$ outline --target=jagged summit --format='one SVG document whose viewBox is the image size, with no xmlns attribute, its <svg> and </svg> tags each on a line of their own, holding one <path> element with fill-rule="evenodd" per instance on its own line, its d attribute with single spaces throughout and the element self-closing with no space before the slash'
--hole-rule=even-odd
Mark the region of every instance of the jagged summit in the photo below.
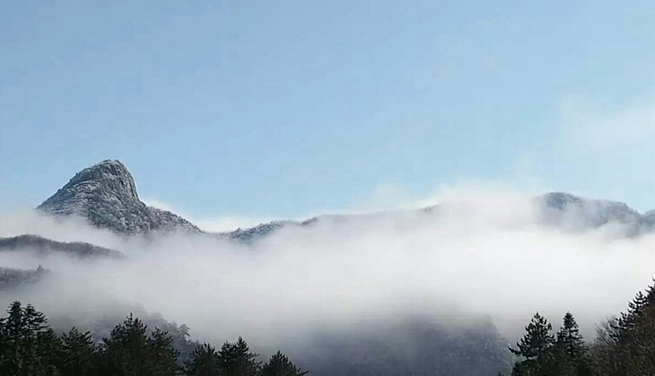
<svg viewBox="0 0 655 376">
<path fill-rule="evenodd" d="M 571 206 L 583 206 L 586 200 L 583 198 L 569 193 L 563 192 L 551 192 L 543 195 L 538 198 L 542 200 L 549 207 L 554 209 L 563 210 Z"/>
<path fill-rule="evenodd" d="M 134 179 L 124 164 L 117 160 L 105 160 L 93 166 L 84 169 L 73 176 L 65 186 L 60 189 L 52 196 L 39 206 L 39 209 L 44 209 L 54 213 L 68 215 L 78 211 L 78 206 L 85 204 L 84 198 L 99 190 L 105 193 L 111 193 L 115 196 L 123 201 L 137 201 L 139 200 Z"/>
<path fill-rule="evenodd" d="M 104 160 L 96 165 L 83 169 L 72 177 L 68 183 L 36 208 L 55 215 L 78 215 L 85 218 L 92 224 L 101 228 L 106 228 L 121 234 L 132 235 L 153 232 L 169 232 L 173 231 L 192 232 L 201 232 L 195 225 L 171 212 L 149 207 L 139 199 L 134 179 L 124 164 L 117 160 Z"/>
<path fill-rule="evenodd" d="M 95 165 L 85 169 L 77 173 L 67 185 L 98 181 L 104 181 L 108 186 L 117 191 L 122 191 L 128 197 L 135 200 L 139 200 L 135 182 L 132 176 L 124 164 L 117 160 L 105 160 Z"/>
</svg>

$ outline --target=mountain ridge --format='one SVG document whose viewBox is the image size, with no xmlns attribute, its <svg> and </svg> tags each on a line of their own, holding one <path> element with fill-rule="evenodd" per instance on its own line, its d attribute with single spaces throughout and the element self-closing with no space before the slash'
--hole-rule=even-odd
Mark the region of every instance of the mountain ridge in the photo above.
<svg viewBox="0 0 655 376">
<path fill-rule="evenodd" d="M 248 228 L 241 228 L 231 231 L 213 233 L 203 231 L 188 220 L 172 212 L 148 206 L 140 200 L 134 178 L 124 164 L 117 160 L 108 159 L 83 169 L 74 175 L 63 187 L 36 208 L 41 211 L 57 216 L 79 215 L 96 227 L 105 228 L 122 235 L 148 235 L 154 233 L 165 233 L 178 232 L 194 234 L 205 234 L 219 238 L 242 242 L 251 242 L 287 228 L 307 228 L 319 223 L 330 221 L 344 224 L 356 219 L 399 215 L 410 213 L 438 217 L 447 206 L 447 202 L 419 209 L 400 211 L 384 211 L 375 213 L 355 214 L 333 214 L 317 216 L 303 220 L 281 220 L 264 223 Z M 533 198 L 533 202 L 538 209 L 539 220 L 545 225 L 557 225 L 566 221 L 566 215 L 572 214 L 582 219 L 580 226 L 586 228 L 597 228 L 613 222 L 627 226 L 626 235 L 633 236 L 652 230 L 655 226 L 655 209 L 642 214 L 621 202 L 609 200 L 588 198 L 564 192 L 549 192 Z"/>
<path fill-rule="evenodd" d="M 604 199 L 598 199 L 579 196 L 564 192 L 549 192 L 532 198 L 532 202 L 538 210 L 538 221 L 545 225 L 561 225 L 566 219 L 566 214 L 577 216 L 581 221 L 581 227 L 588 228 L 598 228 L 611 223 L 617 223 L 627 226 L 626 235 L 633 236 L 655 229 L 655 209 L 642 213 L 638 212 L 622 202 Z M 448 202 L 423 208 L 400 211 L 384 211 L 361 214 L 332 214 L 317 216 L 304 220 L 297 221 L 291 220 L 283 220 L 263 223 L 253 227 L 220 233 L 219 237 L 240 241 L 250 242 L 285 228 L 305 228 L 326 220 L 331 220 L 335 222 L 346 222 L 350 219 L 397 214 L 415 214 L 433 216 L 438 216 L 448 203 Z"/>
<path fill-rule="evenodd" d="M 0 237 L 0 252 L 5 251 L 16 251 L 29 250 L 37 252 L 40 254 L 57 253 L 65 254 L 85 259 L 88 258 L 100 258 L 121 259 L 125 257 L 122 252 L 98 246 L 85 242 L 62 242 L 56 241 L 36 235 L 27 234 L 10 237 Z"/>
</svg>

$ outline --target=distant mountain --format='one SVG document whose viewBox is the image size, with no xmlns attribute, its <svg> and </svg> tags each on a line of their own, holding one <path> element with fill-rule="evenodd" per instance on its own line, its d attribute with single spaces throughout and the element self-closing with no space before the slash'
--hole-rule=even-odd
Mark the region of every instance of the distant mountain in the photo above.
<svg viewBox="0 0 655 376">
<path fill-rule="evenodd" d="M 623 203 L 615 201 L 587 198 L 562 192 L 552 192 L 534 198 L 533 203 L 537 216 L 537 221 L 543 225 L 561 227 L 580 230 L 600 228 L 605 225 L 612 224 L 621 225 L 626 236 L 634 236 L 652 231 L 655 227 L 655 210 L 642 214 Z M 391 220 L 399 223 L 422 216 L 428 219 L 438 219 L 443 217 L 448 210 L 450 204 L 447 202 L 440 204 L 416 210 L 404 211 L 394 211 L 363 214 L 342 214 L 318 216 L 302 221 L 277 221 L 261 224 L 251 228 L 237 230 L 218 234 L 219 237 L 241 242 L 252 242 L 285 229 L 301 229 L 327 223 L 338 226 L 347 226 L 365 221 L 373 225 L 377 221 Z"/>
<path fill-rule="evenodd" d="M 102 162 L 78 172 L 68 183 L 40 205 L 37 209 L 51 214 L 64 216 L 77 215 L 86 219 L 92 224 L 100 228 L 105 228 L 124 235 L 146 234 L 154 232 L 173 232 L 196 233 L 201 232 L 198 227 L 181 217 L 168 211 L 158 209 L 148 206 L 139 199 L 134 179 L 126 167 L 119 160 L 106 160 Z"/>
<path fill-rule="evenodd" d="M 199 228 L 187 220 L 171 212 L 147 206 L 139 199 L 134 179 L 126 167 L 119 160 L 106 160 L 79 172 L 64 186 L 36 209 L 59 216 L 79 215 L 97 227 L 109 229 L 119 234 L 128 235 L 177 232 L 188 233 L 203 233 Z M 620 202 L 587 198 L 562 192 L 552 192 L 537 197 L 533 200 L 539 221 L 542 225 L 556 226 L 580 230 L 600 227 L 612 223 L 621 225 L 627 236 L 635 236 L 655 229 L 655 210 L 642 214 Z M 413 211 L 384 212 L 364 214 L 341 214 L 317 216 L 303 221 L 284 220 L 265 223 L 249 228 L 210 235 L 220 238 L 247 243 L 261 239 L 285 229 L 301 229 L 328 223 L 335 226 L 349 226 L 355 223 L 367 222 L 373 225 L 378 221 L 393 221 L 400 224 L 417 214 L 423 215 L 428 219 L 440 219 L 450 208 L 448 202 Z"/>
<path fill-rule="evenodd" d="M 60 242 L 34 235 L 27 234 L 13 237 L 0 238 L 0 252 L 5 251 L 33 251 L 41 254 L 60 253 L 80 258 L 108 258 L 119 259 L 124 257 L 123 253 L 113 250 L 86 243 L 78 242 Z"/>
<path fill-rule="evenodd" d="M 652 231 L 655 227 L 655 210 L 642 214 L 621 202 L 586 198 L 562 192 L 552 192 L 536 198 L 536 202 L 540 219 L 543 224 L 550 225 L 565 226 L 578 229 L 597 228 L 610 224 L 615 224 L 623 227 L 625 235 L 634 236 Z"/>
<path fill-rule="evenodd" d="M 80 216 L 93 225 L 125 236 L 177 232 L 209 235 L 242 243 L 254 242 L 283 231 L 293 229 L 300 231 L 324 225 L 331 230 L 341 228 L 355 231 L 359 228 L 367 228 L 388 224 L 396 226 L 410 226 L 423 221 L 446 221 L 454 212 L 475 215 L 476 206 L 463 208 L 454 203 L 446 202 L 419 210 L 391 211 L 362 214 L 339 214 L 319 216 L 300 221 L 286 220 L 260 224 L 254 227 L 216 234 L 207 234 L 185 219 L 171 212 L 149 207 L 139 199 L 134 179 L 125 166 L 117 160 L 107 160 L 79 172 L 63 187 L 39 206 L 38 210 L 57 216 Z M 387 375 L 464 375 L 475 376 L 507 370 L 512 359 L 507 350 L 507 344 L 492 324 L 482 324 L 477 327 L 452 329 L 425 320 L 377 327 L 373 331 L 357 335 L 322 335 L 315 344 L 320 351 L 309 349 L 297 359 L 317 376 L 328 375 Z M 562 192 L 552 192 L 533 198 L 532 203 L 535 210 L 537 224 L 570 230 L 581 231 L 615 225 L 628 236 L 636 236 L 655 230 L 655 210 L 643 214 L 620 202 L 587 198 Z M 86 243 L 63 243 L 33 235 L 22 235 L 9 238 L 0 238 L 0 251 L 33 251 L 46 254 L 55 252 L 82 258 L 122 258 L 120 252 Z M 0 289 L 19 287 L 42 280 L 49 272 L 40 267 L 35 270 L 0 268 Z M 180 350 L 187 353 L 191 346 L 186 339 L 186 328 L 173 326 L 178 333 Z M 107 331 L 101 328 L 94 333 L 101 337 Z"/>
<path fill-rule="evenodd" d="M 33 284 L 39 281 L 50 272 L 39 266 L 36 270 L 29 270 L 1 267 L 0 268 L 0 291 L 12 289 Z"/>
<path fill-rule="evenodd" d="M 266 236 L 277 230 L 288 227 L 301 225 L 301 223 L 294 221 L 289 220 L 285 221 L 275 221 L 258 225 L 254 227 L 243 229 L 239 228 L 236 230 L 228 232 L 223 232 L 215 235 L 221 238 L 244 242 L 249 242 L 255 239 Z"/>
</svg>

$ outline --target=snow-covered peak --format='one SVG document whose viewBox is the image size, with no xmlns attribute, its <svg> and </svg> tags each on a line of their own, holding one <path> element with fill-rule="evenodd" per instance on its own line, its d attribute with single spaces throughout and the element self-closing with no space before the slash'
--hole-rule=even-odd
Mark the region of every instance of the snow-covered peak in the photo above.
<svg viewBox="0 0 655 376">
<path fill-rule="evenodd" d="M 124 164 L 117 160 L 105 160 L 93 166 L 83 169 L 72 177 L 68 183 L 40 205 L 37 209 L 56 215 L 76 215 L 84 217 L 92 224 L 101 228 L 106 228 L 118 233 L 130 235 L 156 231 L 161 232 L 179 231 L 188 232 L 201 232 L 198 228 L 186 220 L 170 212 L 149 207 L 139 199 L 134 179 Z"/>
</svg>

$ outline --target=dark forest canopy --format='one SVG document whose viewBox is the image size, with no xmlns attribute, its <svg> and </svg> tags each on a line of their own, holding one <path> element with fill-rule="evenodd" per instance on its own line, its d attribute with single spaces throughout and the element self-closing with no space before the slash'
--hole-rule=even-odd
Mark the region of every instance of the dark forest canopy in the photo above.
<svg viewBox="0 0 655 376">
<path fill-rule="evenodd" d="M 184 375 L 207 376 L 300 376 L 310 373 L 299 367 L 280 351 L 262 360 L 241 336 L 233 343 L 227 342 L 218 347 L 208 343 L 194 343 L 194 348 L 182 357 L 177 347 L 175 338 L 165 329 L 149 326 L 131 314 L 113 328 L 107 336 L 96 342 L 90 332 L 83 332 L 74 327 L 65 333 L 57 333 L 51 328 L 45 315 L 29 304 L 23 305 L 18 300 L 9 306 L 6 317 L 0 318 L 0 376 L 179 376 Z M 572 313 L 568 312 L 563 317 L 560 328 L 556 331 L 546 318 L 536 313 L 525 328 L 525 334 L 516 345 L 508 349 L 516 357 L 511 372 L 511 376 L 630 376 L 655 375 L 655 286 L 638 293 L 625 312 L 600 324 L 597 329 L 597 339 L 587 344 L 580 334 L 578 325 Z M 358 363 L 367 367 L 345 367 L 324 354 L 328 371 L 332 367 L 334 375 L 376 375 L 403 374 L 402 369 L 416 375 L 440 375 L 444 369 L 427 368 L 420 370 L 407 368 L 402 359 L 397 358 L 395 368 L 392 353 L 380 358 L 369 359 L 361 358 Z M 356 347 L 362 342 L 335 344 L 352 355 L 362 354 Z M 439 359 L 439 354 L 435 353 L 418 360 L 418 364 L 429 365 L 429 359 Z M 489 370 L 479 375 L 503 375 L 497 371 Z"/>
<path fill-rule="evenodd" d="M 150 329 L 139 319 L 131 315 L 114 327 L 109 336 L 96 343 L 89 332 L 82 332 L 74 327 L 68 332 L 59 335 L 49 326 L 46 316 L 31 305 L 24 306 L 19 302 L 13 302 L 7 310 L 8 315 L 0 320 L 0 375 L 7 376 L 174 376 L 184 375 L 207 376 L 300 376 L 309 373 L 299 368 L 279 351 L 263 363 L 257 360 L 258 354 L 252 352 L 244 338 L 239 338 L 233 343 L 225 342 L 218 350 L 209 344 L 199 344 L 191 353 L 184 362 L 180 362 L 180 352 L 175 348 L 173 336 L 159 328 Z"/>
<path fill-rule="evenodd" d="M 579 328 L 572 314 L 568 311 L 563 318 L 561 327 L 555 335 L 552 331 L 552 326 L 546 318 L 536 313 L 525 328 L 526 333 L 510 351 L 518 357 L 511 372 L 511 376 L 640 376 L 655 375 L 655 286 L 650 286 L 643 292 L 639 292 L 628 305 L 628 309 L 617 317 L 608 319 L 597 327 L 597 338 L 590 344 L 586 344 L 579 332 Z"/>
</svg>

